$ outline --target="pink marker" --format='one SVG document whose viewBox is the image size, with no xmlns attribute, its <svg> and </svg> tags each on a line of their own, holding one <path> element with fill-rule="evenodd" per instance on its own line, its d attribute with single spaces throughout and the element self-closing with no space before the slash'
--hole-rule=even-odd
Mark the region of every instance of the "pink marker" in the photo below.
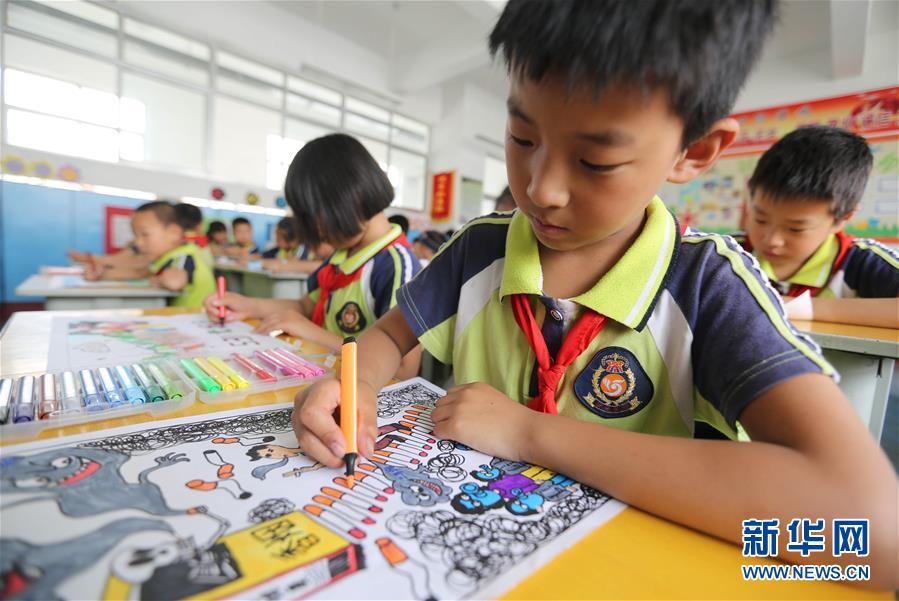
<svg viewBox="0 0 899 601">
<path fill-rule="evenodd" d="M 238 353 L 232 353 L 231 357 L 239 364 L 243 367 L 248 370 L 261 380 L 265 382 L 274 382 L 278 379 L 263 368 L 248 358 L 243 356 Z"/>
<path fill-rule="evenodd" d="M 287 364 L 277 356 L 273 356 L 266 352 L 258 350 L 254 352 L 255 356 L 274 369 L 279 370 L 285 375 L 303 375 L 300 371 Z"/>
<path fill-rule="evenodd" d="M 315 375 L 312 370 L 308 369 L 304 364 L 297 360 L 296 355 L 293 354 L 283 349 L 273 349 L 268 352 L 280 358 L 289 365 L 294 367 L 299 370 L 304 377 L 314 377 Z"/>
</svg>

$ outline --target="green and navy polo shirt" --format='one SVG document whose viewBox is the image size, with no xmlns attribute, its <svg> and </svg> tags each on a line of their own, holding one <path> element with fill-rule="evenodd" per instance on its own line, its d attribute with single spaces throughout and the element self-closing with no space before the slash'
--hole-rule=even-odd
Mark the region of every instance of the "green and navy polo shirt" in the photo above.
<svg viewBox="0 0 899 601">
<path fill-rule="evenodd" d="M 560 383 L 556 398 L 559 414 L 632 431 L 692 437 L 695 420 L 705 422 L 733 437 L 737 418 L 751 401 L 776 384 L 803 373 L 835 374 L 813 341 L 797 331 L 784 316 L 783 305 L 754 260 L 731 237 L 679 231 L 678 223 L 657 197 L 647 207 L 647 220 L 640 234 L 619 261 L 588 291 L 571 299 L 555 299 L 544 295 L 537 240 L 526 217 L 518 212 L 478 217 L 460 230 L 417 277 L 398 292 L 397 300 L 403 315 L 425 348 L 440 361 L 453 364 L 456 383 L 486 382 L 523 404 L 537 393 L 535 357 L 512 314 L 510 294 L 529 294 L 549 350 L 555 358 L 568 326 L 586 306 L 610 319 L 592 344 L 569 366 Z"/>
<path fill-rule="evenodd" d="M 894 298 L 899 296 L 899 253 L 871 239 L 853 239 L 849 249 L 838 267 L 834 269 L 840 246 L 836 234 L 831 234 L 794 275 L 784 280 L 779 280 L 769 262 L 760 257 L 756 256 L 761 268 L 781 294 L 786 294 L 793 285 L 817 288 L 816 298 Z M 743 233 L 738 233 L 733 236 L 743 247 L 747 248 L 747 236 Z"/>
<path fill-rule="evenodd" d="M 345 249 L 337 251 L 308 277 L 307 286 L 311 300 L 317 302 L 321 292 L 318 282 L 318 272 L 328 263 L 338 265 L 341 272 L 351 275 L 361 269 L 360 277 L 343 288 L 332 291 L 326 303 L 324 325 L 325 329 L 340 336 L 357 335 L 369 327 L 381 316 L 396 304 L 396 293 L 399 288 L 410 281 L 422 269 L 419 262 L 409 247 L 399 244 L 393 244 L 402 234 L 402 229 L 394 224 L 386 235 L 348 257 Z"/>
<path fill-rule="evenodd" d="M 203 250 L 194 243 L 185 243 L 169 251 L 154 261 L 150 266 L 150 272 L 154 275 L 159 275 L 166 269 L 172 267 L 182 269 L 187 272 L 188 282 L 180 292 L 179 296 L 169 301 L 171 306 L 199 308 L 206 297 L 215 292 L 215 282 L 211 264 L 203 258 Z"/>
<path fill-rule="evenodd" d="M 310 260 L 310 253 L 308 249 L 305 245 L 301 245 L 292 251 L 290 251 L 279 247 L 275 247 L 262 253 L 262 258 L 267 259 L 274 259 L 285 260 L 289 259 L 306 260 Z"/>
</svg>

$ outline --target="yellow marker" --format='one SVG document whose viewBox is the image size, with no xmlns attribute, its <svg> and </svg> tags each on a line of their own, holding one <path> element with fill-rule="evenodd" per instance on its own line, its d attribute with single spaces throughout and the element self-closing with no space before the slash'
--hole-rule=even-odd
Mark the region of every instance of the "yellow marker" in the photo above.
<svg viewBox="0 0 899 601">
<path fill-rule="evenodd" d="M 244 378 L 237 372 L 228 365 L 219 357 L 211 356 L 207 358 L 208 362 L 229 378 L 238 388 L 246 388 L 250 386 L 250 382 Z"/>
<path fill-rule="evenodd" d="M 346 337 L 341 348 L 340 409 L 340 415 L 341 429 L 345 439 L 346 451 L 344 458 L 347 479 L 351 487 L 354 481 L 353 475 L 355 471 L 354 466 L 357 455 L 357 366 L 357 345 L 355 337 Z"/>
<path fill-rule="evenodd" d="M 236 388 L 235 384 L 223 373 L 218 370 L 205 359 L 201 357 L 197 357 L 193 359 L 197 365 L 220 385 L 223 391 L 230 391 Z"/>
</svg>

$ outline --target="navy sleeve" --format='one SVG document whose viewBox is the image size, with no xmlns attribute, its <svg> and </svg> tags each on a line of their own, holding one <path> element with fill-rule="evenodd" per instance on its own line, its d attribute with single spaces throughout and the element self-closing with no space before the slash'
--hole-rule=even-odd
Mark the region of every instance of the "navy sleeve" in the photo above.
<svg viewBox="0 0 899 601">
<path fill-rule="evenodd" d="M 280 249 L 277 247 L 268 250 L 262 253 L 262 258 L 269 259 L 276 258 Z"/>
<path fill-rule="evenodd" d="M 376 255 L 373 260 L 373 264 L 370 287 L 375 303 L 372 309 L 378 319 L 391 308 L 398 288 L 404 285 L 413 279 L 422 268 L 418 259 L 409 248 L 401 245 L 393 245 Z M 399 278 L 396 277 L 399 269 Z"/>
<path fill-rule="evenodd" d="M 872 240 L 856 240 L 853 248 L 849 251 L 844 268 L 844 280 L 847 286 L 856 292 L 859 297 L 866 298 L 894 298 L 899 296 L 899 255 L 887 247 Z"/>
</svg>

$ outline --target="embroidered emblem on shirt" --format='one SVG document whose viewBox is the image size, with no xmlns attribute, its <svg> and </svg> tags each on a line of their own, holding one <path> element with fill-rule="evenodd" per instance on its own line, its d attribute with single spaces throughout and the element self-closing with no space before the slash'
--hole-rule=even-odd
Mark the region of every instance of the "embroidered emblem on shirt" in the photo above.
<svg viewBox="0 0 899 601">
<path fill-rule="evenodd" d="M 608 347 L 598 352 L 574 381 L 574 391 L 577 398 L 588 410 L 604 418 L 618 418 L 632 415 L 646 406 L 653 396 L 653 384 L 634 355 L 629 351 L 620 347 Z"/>
<path fill-rule="evenodd" d="M 347 333 L 357 333 L 365 329 L 366 325 L 366 321 L 361 308 L 356 302 L 349 301 L 340 309 L 336 315 L 337 323 L 341 330 Z"/>
</svg>

